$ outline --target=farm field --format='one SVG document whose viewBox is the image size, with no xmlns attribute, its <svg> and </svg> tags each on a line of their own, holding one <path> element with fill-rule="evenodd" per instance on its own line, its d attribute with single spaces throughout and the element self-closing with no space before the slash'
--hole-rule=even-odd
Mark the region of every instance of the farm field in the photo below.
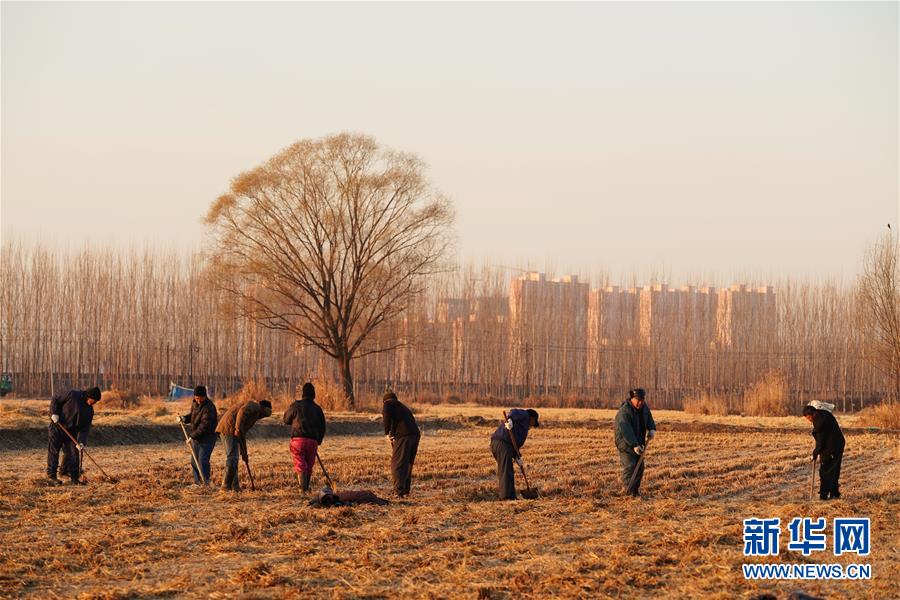
<svg viewBox="0 0 900 600">
<path fill-rule="evenodd" d="M 843 499 L 828 503 L 808 501 L 810 438 L 805 420 L 697 417 L 666 411 L 655 412 L 660 431 L 649 452 L 641 501 L 622 497 L 610 423 L 614 411 L 542 410 L 543 427 L 532 432 L 523 451 L 530 477 L 541 492 L 540 499 L 496 502 L 494 464 L 487 444 L 499 408 L 443 406 L 418 409 L 425 431 L 415 468 L 412 498 L 381 507 L 366 505 L 325 509 L 306 506 L 311 497 L 297 491 L 285 438 L 250 437 L 250 456 L 258 490 L 236 495 L 189 485 L 187 449 L 179 443 L 96 446 L 88 450 L 119 483 L 99 482 L 94 466 L 86 464 L 87 487 L 48 487 L 43 480 L 45 452 L 42 448 L 6 449 L 0 456 L 0 596 L 33 598 L 286 597 L 319 598 L 516 598 L 520 597 L 675 598 L 749 598 L 764 592 L 785 599 L 794 589 L 825 598 L 900 598 L 900 473 L 897 434 L 850 430 L 842 475 Z M 778 562 L 866 562 L 872 565 L 872 581 L 808 581 L 748 582 L 743 579 L 741 563 L 768 561 L 743 557 L 742 518 L 780 517 L 783 524 L 795 517 L 871 517 L 873 550 L 869 557 L 833 557 L 830 551 L 807 556 L 786 550 L 786 526 Z M 388 447 L 382 436 L 370 432 L 373 414 L 336 417 L 361 422 L 360 432 L 328 436 L 320 452 L 338 489 L 368 489 L 389 498 Z M 213 454 L 213 481 L 220 479 L 224 455 L 221 443 Z M 98 428 L 118 417 L 98 414 Z M 321 473 L 315 473 L 313 488 L 323 486 Z"/>
</svg>

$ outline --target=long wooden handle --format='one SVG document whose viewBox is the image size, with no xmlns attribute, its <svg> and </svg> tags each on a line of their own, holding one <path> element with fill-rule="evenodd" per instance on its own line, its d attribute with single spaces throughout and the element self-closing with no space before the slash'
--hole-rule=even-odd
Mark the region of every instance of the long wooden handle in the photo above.
<svg viewBox="0 0 900 600">
<path fill-rule="evenodd" d="M 512 445 L 516 452 L 517 457 L 521 457 L 521 453 L 519 449 L 518 445 L 513 435 L 512 430 L 506 429 Z M 503 412 L 504 420 L 504 429 L 505 427 L 505 423 L 509 420 L 505 411 Z"/>
<path fill-rule="evenodd" d="M 95 466 L 96 466 L 103 476 L 110 480 L 112 479 L 92 457 L 89 453 L 82 449 L 82 453 L 90 459 Z M 56 425 L 70 438 L 73 443 L 77 446 L 78 442 L 75 438 L 62 423 L 56 422 Z"/>
<path fill-rule="evenodd" d="M 202 481 L 207 484 L 206 478 L 205 477 L 200 466 L 200 464 L 192 444 L 189 444 L 189 448 L 196 467 Z M 190 440 L 190 438 L 183 423 L 180 420 L 179 423 L 183 431 L 186 441 Z"/>
<path fill-rule="evenodd" d="M 252 472 L 249 465 L 249 459 L 247 451 L 246 440 L 241 436 L 240 441 L 241 449 L 243 461 L 245 465 L 251 485 L 251 490 L 255 491 L 255 484 L 253 479 Z"/>
<path fill-rule="evenodd" d="M 334 493 L 335 488 L 322 461 L 321 460 L 317 451 L 316 452 L 316 458 L 321 468 L 330 488 Z"/>
<path fill-rule="evenodd" d="M 509 436 L 511 443 L 516 451 L 517 457 L 521 459 L 521 454 L 520 450 L 511 430 L 507 429 L 507 432 Z M 528 481 L 526 473 L 523 466 L 519 463 L 520 472 L 521 472 L 526 484 L 526 489 L 530 489 L 530 485 Z M 504 410 L 503 414 L 504 418 L 504 429 L 505 427 L 505 423 L 508 419 L 506 412 Z"/>
</svg>

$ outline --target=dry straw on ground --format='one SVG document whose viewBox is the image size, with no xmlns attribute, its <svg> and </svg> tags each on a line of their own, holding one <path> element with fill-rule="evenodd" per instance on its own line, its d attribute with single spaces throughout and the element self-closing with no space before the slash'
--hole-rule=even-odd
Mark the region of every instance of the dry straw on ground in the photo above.
<svg viewBox="0 0 900 600">
<path fill-rule="evenodd" d="M 47 487 L 42 480 L 43 451 L 5 452 L 0 467 L 0 592 L 6 597 L 127 598 L 189 597 L 310 598 L 548 598 L 746 598 L 755 593 L 772 592 L 782 599 L 794 588 L 829 598 L 886 598 L 899 596 L 897 543 L 900 532 L 896 436 L 849 430 L 843 477 L 844 498 L 832 503 L 808 502 L 810 436 L 808 425 L 800 418 L 697 417 L 664 411 L 656 414 L 660 432 L 649 455 L 643 501 L 622 498 L 611 430 L 612 411 L 545 410 L 544 427 L 533 432 L 523 450 L 530 477 L 543 493 L 538 501 L 495 502 L 494 465 L 487 446 L 497 410 L 453 406 L 419 413 L 420 421 L 429 423 L 417 459 L 412 499 L 384 507 L 362 506 L 329 510 L 308 508 L 291 471 L 287 439 L 249 439 L 250 458 L 258 490 L 237 495 L 191 487 L 184 444 L 94 447 L 94 457 L 122 482 L 116 485 L 94 482 L 87 488 Z M 741 577 L 743 517 L 869 516 L 873 524 L 872 554 L 864 560 L 826 555 L 807 558 L 783 548 L 780 560 L 788 562 L 867 562 L 873 565 L 873 581 L 749 583 Z M 388 450 L 377 434 L 328 436 L 320 451 L 338 487 L 389 493 Z M 222 446 L 213 453 L 213 480 L 222 476 Z M 314 488 L 322 485 L 321 474 L 315 473 Z"/>
</svg>

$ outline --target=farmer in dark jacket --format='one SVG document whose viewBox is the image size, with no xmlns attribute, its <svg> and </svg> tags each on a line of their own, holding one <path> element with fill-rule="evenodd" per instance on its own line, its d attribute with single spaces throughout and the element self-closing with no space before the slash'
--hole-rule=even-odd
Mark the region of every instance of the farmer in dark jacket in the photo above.
<svg viewBox="0 0 900 600">
<path fill-rule="evenodd" d="M 185 442 L 193 448 L 193 453 L 191 463 L 195 484 L 208 483 L 210 475 L 210 458 L 217 440 L 216 430 L 218 419 L 216 408 L 211 399 L 207 398 L 206 386 L 200 385 L 195 388 L 193 401 L 190 414 L 178 417 L 180 423 L 190 424 L 189 439 Z M 194 454 L 199 462 L 199 470 L 193 459 Z"/>
<path fill-rule="evenodd" d="M 219 421 L 216 431 L 220 434 L 225 445 L 226 455 L 225 471 L 222 485 L 224 489 L 239 492 L 240 488 L 238 472 L 238 452 L 248 462 L 248 458 L 245 435 L 257 421 L 272 414 L 271 402 L 263 399 L 261 402 L 247 401 L 236 405 L 228 409 Z"/>
<path fill-rule="evenodd" d="M 534 409 L 512 409 L 507 414 L 507 421 L 501 424 L 491 436 L 491 451 L 497 463 L 498 485 L 498 495 L 500 500 L 513 500 L 517 499 L 514 481 L 513 461 L 521 466 L 521 455 L 517 452 L 510 439 L 510 433 L 515 440 L 517 446 L 520 450 L 525 443 L 530 427 L 539 427 L 539 415 Z"/>
<path fill-rule="evenodd" d="M 656 426 L 650 410 L 645 401 L 645 390 L 637 388 L 629 391 L 629 398 L 621 406 L 616 416 L 615 423 L 615 443 L 619 453 L 622 470 L 622 476 L 627 495 L 638 497 L 644 469 L 644 462 L 639 460 L 646 447 L 647 441 L 655 436 Z M 633 478 L 633 483 L 628 487 Z"/>
<path fill-rule="evenodd" d="M 819 409 L 812 405 L 806 405 L 803 410 L 804 417 L 813 424 L 812 434 L 816 442 L 815 448 L 812 455 L 812 460 L 820 459 L 820 482 L 819 497 L 823 500 L 840 498 L 839 481 L 842 459 L 845 443 L 845 438 L 833 414 L 828 410 Z"/>
<path fill-rule="evenodd" d="M 383 406 L 382 415 L 385 434 L 390 442 L 392 447 L 391 469 L 393 482 L 394 493 L 401 498 L 409 495 L 411 487 L 411 475 L 420 439 L 420 432 L 415 419 L 409 408 L 399 401 L 393 392 L 386 392 L 383 397 Z"/>
<path fill-rule="evenodd" d="M 310 488 L 310 479 L 317 453 L 317 448 L 323 441 L 326 431 L 326 425 L 323 411 L 315 402 L 315 389 L 312 383 L 308 382 L 302 386 L 301 399 L 293 402 L 284 414 L 284 423 L 291 426 L 291 436 L 290 449 L 295 469 L 302 490 L 308 492 Z"/>
<path fill-rule="evenodd" d="M 57 478 L 57 471 L 59 467 L 59 452 L 63 451 L 63 470 L 70 478 L 72 484 L 83 484 L 80 478 L 81 469 L 80 452 L 86 444 L 94 413 L 93 405 L 101 399 L 100 388 L 94 387 L 84 391 L 72 390 L 63 395 L 53 397 L 50 406 L 51 421 L 48 432 L 49 436 L 47 466 L 48 481 L 55 486 L 61 483 Z M 63 430 L 64 426 L 77 441 L 73 443 Z"/>
</svg>

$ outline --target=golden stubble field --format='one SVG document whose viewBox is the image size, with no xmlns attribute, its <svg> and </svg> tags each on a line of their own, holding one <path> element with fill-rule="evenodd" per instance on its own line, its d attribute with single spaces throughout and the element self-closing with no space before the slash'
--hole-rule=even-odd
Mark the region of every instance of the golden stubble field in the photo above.
<svg viewBox="0 0 900 600">
<path fill-rule="evenodd" d="M 248 598 L 507 598 L 530 597 L 652 598 L 748 598 L 766 591 L 784 599 L 794 589 L 827 598 L 900 598 L 900 473 L 897 435 L 852 432 L 844 462 L 841 500 L 828 503 L 807 501 L 812 440 L 800 419 L 752 424 L 760 431 L 728 431 L 726 424 L 667 413 L 657 415 L 660 432 L 649 454 L 642 501 L 622 497 L 609 423 L 610 411 L 556 411 L 545 416 L 546 426 L 532 433 L 523 452 L 531 477 L 543 494 L 537 501 L 495 502 L 494 463 L 487 446 L 492 427 L 427 428 L 420 447 L 411 499 L 382 507 L 311 508 L 295 486 L 286 439 L 251 439 L 249 448 L 258 490 L 235 495 L 191 486 L 184 444 L 95 447 L 92 454 L 120 483 L 101 483 L 88 463 L 86 487 L 48 487 L 43 480 L 45 450 L 0 451 L 0 592 L 4 597 L 73 598 L 243 597 Z M 781 517 L 783 524 L 781 562 L 867 562 L 873 565 L 872 581 L 751 583 L 742 579 L 743 518 Z M 786 522 L 793 517 L 871 517 L 873 554 L 865 559 L 787 552 Z M 389 491 L 388 444 L 378 435 L 329 436 L 320 451 L 339 489 L 370 489 L 386 497 Z M 213 479 L 220 479 L 224 453 L 221 443 L 213 454 Z M 452 407 L 432 410 L 438 416 L 462 412 Z M 471 409 L 468 414 L 492 415 L 497 409 Z M 313 487 L 324 484 L 318 471 Z"/>
</svg>

